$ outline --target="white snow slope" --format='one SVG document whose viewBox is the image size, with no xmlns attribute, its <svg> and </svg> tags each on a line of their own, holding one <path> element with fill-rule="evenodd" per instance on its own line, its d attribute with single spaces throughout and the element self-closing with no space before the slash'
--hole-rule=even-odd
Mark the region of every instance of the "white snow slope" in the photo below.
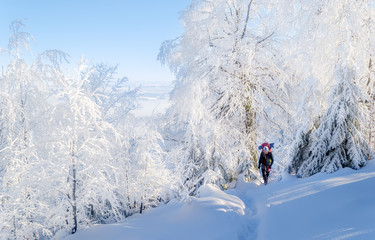
<svg viewBox="0 0 375 240">
<path fill-rule="evenodd" d="M 272 182 L 266 186 L 252 183 L 238 182 L 236 188 L 224 192 L 212 185 L 208 185 L 202 188 L 198 197 L 193 197 L 181 202 L 173 201 L 164 206 L 149 210 L 145 214 L 132 216 L 122 224 L 98 225 L 86 230 L 80 230 L 74 235 L 67 236 L 66 240 L 78 239 L 83 240 L 108 239 L 115 240 L 129 239 L 133 240 L 144 239 L 166 240 L 199 239 L 223 239 L 227 240 L 236 239 L 264 239 L 268 240 L 289 239 L 375 239 L 375 162 L 371 160 L 366 167 L 360 170 L 344 169 L 332 174 L 319 174 L 303 179 L 298 179 L 293 176 L 285 175 L 281 182 Z"/>
</svg>

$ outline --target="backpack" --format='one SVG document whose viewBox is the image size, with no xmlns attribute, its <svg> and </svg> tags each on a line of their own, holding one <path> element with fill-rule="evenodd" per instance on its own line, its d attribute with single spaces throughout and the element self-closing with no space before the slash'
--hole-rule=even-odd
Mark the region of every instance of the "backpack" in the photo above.
<svg viewBox="0 0 375 240">
<path fill-rule="evenodd" d="M 270 166 L 272 163 L 272 159 L 268 156 L 270 154 L 268 154 L 266 155 L 265 156 L 265 162 L 266 166 Z"/>
</svg>

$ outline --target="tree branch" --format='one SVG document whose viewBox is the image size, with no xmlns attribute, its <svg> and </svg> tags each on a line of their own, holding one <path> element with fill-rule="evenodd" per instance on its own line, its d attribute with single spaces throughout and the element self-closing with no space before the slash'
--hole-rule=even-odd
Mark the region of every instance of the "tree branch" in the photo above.
<svg viewBox="0 0 375 240">
<path fill-rule="evenodd" d="M 273 32 L 264 38 L 258 41 L 257 40 L 257 45 L 267 40 L 275 34 L 275 32 Z"/>
<path fill-rule="evenodd" d="M 253 2 L 253 0 L 250 0 L 249 4 L 248 5 L 247 14 L 246 18 L 243 32 L 241 38 L 242 39 L 244 38 L 247 28 L 247 26 L 249 18 L 251 5 Z"/>
</svg>

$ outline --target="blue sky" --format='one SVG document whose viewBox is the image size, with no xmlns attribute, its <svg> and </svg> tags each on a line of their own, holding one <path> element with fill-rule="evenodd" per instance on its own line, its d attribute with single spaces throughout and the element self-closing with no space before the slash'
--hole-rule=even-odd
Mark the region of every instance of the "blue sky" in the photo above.
<svg viewBox="0 0 375 240">
<path fill-rule="evenodd" d="M 190 0 L 77 0 L 0 0 L 1 5 L 0 24 L 0 47 L 7 47 L 9 32 L 9 25 L 13 20 L 26 18 L 26 23 L 29 27 L 29 31 L 37 41 L 37 45 L 33 45 L 34 54 L 50 49 L 58 49 L 70 54 L 72 63 L 77 62 L 82 54 L 88 60 L 95 63 L 100 62 L 111 64 L 119 64 L 119 75 L 129 77 L 130 81 L 139 83 L 162 82 L 171 82 L 173 77 L 168 68 L 160 64 L 156 59 L 161 43 L 166 40 L 173 39 L 183 33 L 183 25 L 178 21 L 182 11 L 190 4 Z"/>
</svg>

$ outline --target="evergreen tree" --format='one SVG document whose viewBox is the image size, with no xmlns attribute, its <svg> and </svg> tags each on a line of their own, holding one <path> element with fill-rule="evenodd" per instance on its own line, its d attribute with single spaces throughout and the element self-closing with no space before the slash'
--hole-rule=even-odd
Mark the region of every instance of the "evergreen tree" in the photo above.
<svg viewBox="0 0 375 240">
<path fill-rule="evenodd" d="M 311 145 L 316 141 L 310 137 L 301 137 L 301 133 L 307 133 L 314 129 L 315 121 L 321 117 L 323 112 L 332 106 L 327 100 L 332 88 L 336 82 L 331 80 L 337 78 L 337 63 L 346 61 L 357 75 L 355 85 L 362 89 L 363 95 L 361 101 L 365 102 L 368 109 L 362 109 L 362 113 L 368 116 L 360 120 L 360 125 L 369 125 L 368 129 L 362 127 L 362 133 L 371 138 L 372 119 L 374 99 L 372 92 L 374 81 L 371 64 L 374 53 L 374 23 L 373 19 L 375 8 L 373 1 L 328 0 L 330 1 L 306 1 L 290 2 L 296 8 L 289 8 L 296 13 L 289 14 L 293 20 L 294 34 L 289 48 L 291 55 L 286 58 L 297 83 L 294 89 L 301 96 L 293 101 L 296 105 L 296 112 L 293 125 L 298 131 L 289 149 L 288 163 L 291 168 L 297 171 L 302 161 L 306 160 L 309 153 L 304 151 L 308 151 L 309 147 L 296 148 L 296 146 L 304 146 L 303 141 L 307 140 Z M 296 155 L 306 156 L 302 159 Z"/>
<path fill-rule="evenodd" d="M 358 169 L 365 166 L 372 152 L 365 140 L 362 129 L 363 127 L 363 108 L 360 103 L 361 97 L 361 91 L 355 84 L 356 78 L 354 70 L 347 65 L 342 65 L 337 69 L 336 76 L 337 84 L 333 89 L 330 100 L 331 104 L 323 116 L 317 129 L 313 134 L 311 139 L 313 142 L 309 150 L 310 154 L 309 158 L 304 161 L 296 174 L 300 177 L 306 177 L 321 172 L 331 173 L 345 167 L 349 167 L 354 169 Z"/>
</svg>

